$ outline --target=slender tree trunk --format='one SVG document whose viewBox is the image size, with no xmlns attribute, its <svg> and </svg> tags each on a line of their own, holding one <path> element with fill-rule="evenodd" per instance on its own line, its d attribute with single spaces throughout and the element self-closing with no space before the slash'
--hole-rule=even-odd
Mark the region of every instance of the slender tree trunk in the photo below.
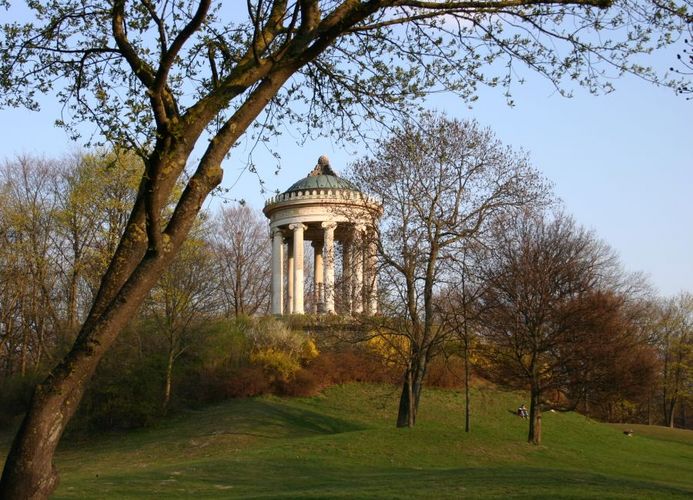
<svg viewBox="0 0 693 500">
<path fill-rule="evenodd" d="M 28 348 L 27 344 L 28 340 L 28 330 L 26 326 L 23 327 L 21 346 L 20 365 L 20 373 L 22 377 L 26 374 L 27 356 Z"/>
<path fill-rule="evenodd" d="M 423 381 L 426 371 L 426 360 L 422 357 L 418 357 L 412 361 L 405 373 L 399 407 L 397 422 L 397 427 L 412 427 L 415 425 L 418 408 L 423 385 Z"/>
<path fill-rule="evenodd" d="M 469 386 L 470 378 L 469 362 L 468 343 L 467 338 L 465 338 L 464 345 L 465 380 L 465 432 L 470 433 L 470 390 Z M 466 329 L 466 322 L 465 324 L 465 331 Z"/>
<path fill-rule="evenodd" d="M 538 388 L 532 386 L 531 392 L 528 439 L 529 444 L 541 445 L 541 424 L 542 418 L 539 398 L 540 394 Z"/>
<path fill-rule="evenodd" d="M 411 371 L 409 373 L 409 379 L 407 385 L 408 394 L 407 395 L 407 426 L 410 428 L 415 425 L 416 413 L 415 395 L 413 379 Z"/>
<path fill-rule="evenodd" d="M 71 273 L 68 295 L 68 308 L 67 327 L 71 334 L 77 328 L 78 304 L 77 298 L 78 292 L 78 288 L 79 274 L 76 270 Z"/>
<path fill-rule="evenodd" d="M 174 346 L 170 344 L 168 355 L 165 378 L 164 396 L 162 406 L 162 410 L 164 414 L 166 414 L 169 406 L 171 394 L 172 382 L 173 369 L 175 357 L 174 352 Z"/>
<path fill-rule="evenodd" d="M 675 408 L 677 400 L 676 398 L 671 398 L 666 407 L 666 416 L 667 420 L 666 425 L 671 428 L 674 428 L 674 420 Z"/>
</svg>

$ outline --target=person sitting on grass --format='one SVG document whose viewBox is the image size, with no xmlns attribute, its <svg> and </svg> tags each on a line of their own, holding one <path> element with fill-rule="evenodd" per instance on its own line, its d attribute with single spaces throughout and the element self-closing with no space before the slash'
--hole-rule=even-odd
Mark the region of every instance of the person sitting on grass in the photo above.
<svg viewBox="0 0 693 500">
<path fill-rule="evenodd" d="M 517 415 L 521 417 L 522 418 L 528 418 L 528 412 L 526 407 L 524 403 L 518 408 L 517 413 Z"/>
</svg>

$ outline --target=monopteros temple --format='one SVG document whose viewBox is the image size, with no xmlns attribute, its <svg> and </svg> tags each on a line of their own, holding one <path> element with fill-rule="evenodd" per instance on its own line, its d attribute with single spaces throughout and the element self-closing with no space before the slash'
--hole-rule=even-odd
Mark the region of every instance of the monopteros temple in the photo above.
<svg viewBox="0 0 693 500">
<path fill-rule="evenodd" d="M 272 314 L 304 314 L 306 302 L 311 303 L 313 313 L 377 314 L 376 230 L 378 219 L 382 211 L 380 203 L 362 192 L 348 180 L 339 177 L 331 167 L 326 156 L 321 156 L 312 172 L 294 184 L 286 191 L 267 200 L 263 212 L 270 220 L 272 239 Z M 304 269 L 304 242 L 310 242 L 313 250 L 312 282 L 306 287 Z M 306 288 L 310 293 L 310 300 L 306 301 Z"/>
</svg>

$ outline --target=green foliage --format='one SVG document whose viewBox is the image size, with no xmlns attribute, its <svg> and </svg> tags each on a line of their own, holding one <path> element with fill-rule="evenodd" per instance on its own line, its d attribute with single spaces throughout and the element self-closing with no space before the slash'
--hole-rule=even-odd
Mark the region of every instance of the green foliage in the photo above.
<svg viewBox="0 0 693 500">
<path fill-rule="evenodd" d="M 76 427 L 82 426 L 82 430 L 127 429 L 146 426 L 156 420 L 161 414 L 160 396 L 163 383 L 161 369 L 154 360 L 137 362 L 125 367 L 125 371 L 115 370 L 111 367 L 100 369 L 84 400 L 75 422 Z"/>
<path fill-rule="evenodd" d="M 145 323 L 135 323 L 126 330 L 100 365 L 94 375 L 70 429 L 73 432 L 97 431 L 108 429 L 125 429 L 146 426 L 161 416 L 161 392 L 163 385 L 165 359 L 157 348 L 151 326 Z"/>
<path fill-rule="evenodd" d="M 240 316 L 232 319 L 223 319 L 207 323 L 200 337 L 202 341 L 192 347 L 192 353 L 200 359 L 204 367 L 210 369 L 224 367 L 236 368 L 246 365 L 249 353 L 249 344 L 246 333 L 254 320 L 246 316 Z"/>
</svg>

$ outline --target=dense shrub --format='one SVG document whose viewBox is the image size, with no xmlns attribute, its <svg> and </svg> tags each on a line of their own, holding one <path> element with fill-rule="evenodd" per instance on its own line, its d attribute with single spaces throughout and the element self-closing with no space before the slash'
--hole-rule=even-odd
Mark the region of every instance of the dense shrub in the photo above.
<svg viewBox="0 0 693 500">
<path fill-rule="evenodd" d="M 20 416 L 26 412 L 35 386 L 42 379 L 43 374 L 32 373 L 24 375 L 15 375 L 4 379 L 0 379 L 0 428 L 6 428 L 16 423 Z"/>
<path fill-rule="evenodd" d="M 330 318 L 321 321 L 322 331 L 309 322 L 310 328 L 269 317 L 258 318 L 239 317 L 208 322 L 197 326 L 195 341 L 178 357 L 174 366 L 173 389 L 169 410 L 203 405 L 231 398 L 251 397 L 267 394 L 291 396 L 311 396 L 331 385 L 352 382 L 397 383 L 401 381 L 402 369 L 370 344 L 353 344 L 340 338 L 338 319 Z M 95 431 L 146 426 L 162 416 L 166 346 L 165 339 L 152 323 L 136 321 L 121 335 L 99 365 L 69 432 Z M 34 386 L 42 374 L 0 380 L 0 426 L 15 424 L 26 409 Z M 451 372 L 449 366 L 432 362 L 426 384 L 449 387 L 457 384 L 461 366 L 459 362 Z"/>
<path fill-rule="evenodd" d="M 128 368 L 125 372 L 116 373 L 110 370 L 102 370 L 95 378 L 81 405 L 78 420 L 88 429 L 92 430 L 115 429 L 126 429 L 146 426 L 161 416 L 161 388 L 163 383 L 160 369 L 153 363 L 142 362 Z"/>
<path fill-rule="evenodd" d="M 258 396 L 272 392 L 272 383 L 266 371 L 260 366 L 248 366 L 230 373 L 228 378 L 221 389 L 221 393 L 227 398 L 248 397 Z"/>
</svg>

